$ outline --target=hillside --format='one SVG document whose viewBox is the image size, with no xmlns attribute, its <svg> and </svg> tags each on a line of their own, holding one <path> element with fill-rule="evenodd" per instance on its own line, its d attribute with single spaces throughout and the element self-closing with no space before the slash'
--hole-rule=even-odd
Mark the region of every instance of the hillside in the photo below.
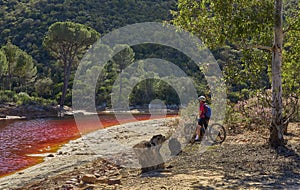
<svg viewBox="0 0 300 190">
<path fill-rule="evenodd" d="M 19 87 L 17 80 L 12 82 L 12 90 L 18 93 L 24 91 L 31 96 L 40 96 L 44 98 L 59 101 L 61 94 L 61 90 L 63 78 L 63 70 L 61 65 L 57 63 L 57 60 L 50 56 L 49 52 L 42 46 L 43 40 L 49 27 L 54 23 L 60 21 L 70 21 L 83 24 L 94 29 L 99 32 L 101 36 L 113 30 L 129 24 L 145 22 L 160 22 L 172 19 L 171 18 L 170 10 L 175 10 L 177 5 L 175 0 L 116 0 L 111 1 L 103 0 L 88 0 L 84 1 L 74 0 L 52 0 L 54 1 L 40 0 L 33 1 L 29 0 L 15 0 L 11 1 L 5 0 L 0 2 L 0 30 L 1 34 L 0 43 L 2 47 L 9 41 L 30 55 L 33 59 L 35 66 L 37 66 L 37 76 L 30 83 L 26 89 Z M 97 102 L 109 102 L 108 98 L 111 91 L 111 87 L 116 75 L 115 71 L 109 71 L 108 78 L 109 83 L 105 82 L 105 88 L 101 91 L 101 95 Z M 136 59 L 140 59 L 149 56 L 153 57 L 158 57 L 162 55 L 152 55 L 157 53 L 161 54 L 161 48 L 157 47 L 147 47 L 141 50 L 143 55 L 139 51 L 135 52 Z M 67 105 L 71 106 L 71 94 L 68 90 L 66 101 Z M 73 76 L 76 69 L 73 68 L 69 85 L 69 89 L 71 89 Z M 172 96 L 169 101 L 178 103 L 177 96 Z M 150 97 L 145 101 L 133 100 L 133 103 L 147 103 L 148 99 L 153 99 Z M 1 87 L 5 85 L 5 80 L 0 78 Z M 173 60 L 178 63 L 187 62 L 181 59 L 179 60 Z M 170 57 L 176 57 L 172 51 Z M 48 89 L 39 87 L 48 85 Z M 155 52 L 149 52 L 149 49 L 154 49 Z M 201 80 L 202 75 L 195 77 Z M 36 88 L 41 88 L 41 94 Z M 162 96 L 171 97 L 170 95 L 165 94 Z M 4 86 L 1 90 L 8 90 Z M 169 87 L 163 87 L 168 89 L 173 92 Z"/>
<path fill-rule="evenodd" d="M 111 1 L 103 0 L 87 0 L 83 1 L 77 0 L 55 0 L 51 1 L 43 0 L 37 0 L 33 1 L 27 0 L 5 0 L 0 2 L 0 32 L 1 30 L 0 46 L 4 45 L 8 39 L 31 55 L 38 63 L 49 64 L 50 59 L 46 52 L 41 46 L 43 38 L 49 26 L 55 22 L 60 21 L 71 21 L 81 23 L 96 29 L 100 34 L 104 34 L 115 28 L 118 28 L 132 23 L 167 20 L 171 19 L 170 10 L 176 8 L 176 0 L 138 0 L 115 0 Z"/>
</svg>

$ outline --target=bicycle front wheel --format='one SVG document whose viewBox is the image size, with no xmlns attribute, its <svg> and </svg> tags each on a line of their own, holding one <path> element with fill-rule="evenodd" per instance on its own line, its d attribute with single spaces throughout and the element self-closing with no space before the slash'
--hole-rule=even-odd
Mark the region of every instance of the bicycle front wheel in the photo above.
<svg viewBox="0 0 300 190">
<path fill-rule="evenodd" d="M 220 144 L 224 142 L 226 137 L 226 132 L 225 128 L 220 124 L 217 123 L 213 124 L 209 127 L 209 129 L 208 134 L 211 140 L 216 143 Z"/>
</svg>

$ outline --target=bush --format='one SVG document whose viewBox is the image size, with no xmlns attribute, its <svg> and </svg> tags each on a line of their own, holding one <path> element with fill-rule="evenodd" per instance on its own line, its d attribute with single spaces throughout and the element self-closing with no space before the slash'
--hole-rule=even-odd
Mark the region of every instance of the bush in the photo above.
<svg viewBox="0 0 300 190">
<path fill-rule="evenodd" d="M 0 103 L 15 103 L 18 105 L 37 105 L 35 104 L 42 105 L 57 105 L 57 102 L 54 100 L 45 99 L 38 97 L 29 96 L 26 92 L 21 92 L 17 94 L 16 92 L 7 90 L 5 91 L 0 91 Z"/>
<path fill-rule="evenodd" d="M 264 93 L 259 93 L 253 94 L 248 100 L 239 101 L 235 104 L 230 105 L 227 111 L 227 115 L 226 122 L 229 128 L 231 128 L 235 131 L 239 131 L 243 129 L 252 130 L 262 130 L 269 129 L 271 122 L 272 115 L 271 100 L 271 91 L 267 91 Z M 292 96 L 288 96 L 283 98 L 283 119 L 286 120 L 294 110 L 294 114 L 289 121 L 299 121 L 300 116 L 299 111 L 299 102 L 297 106 L 297 99 Z M 294 109 L 296 105 L 296 111 Z"/>
<path fill-rule="evenodd" d="M 291 116 L 289 120 L 289 121 L 294 122 L 299 122 L 300 120 L 300 112 L 299 114 L 300 106 L 300 102 L 298 96 L 293 95 L 295 96 L 290 95 L 288 98 L 283 99 L 283 105 L 285 109 L 284 110 L 284 115 Z"/>
<path fill-rule="evenodd" d="M 1 104 L 6 103 L 11 103 L 16 101 L 15 98 L 15 94 L 17 94 L 13 91 L 6 90 L 4 91 L 0 91 L 0 102 Z"/>
<path fill-rule="evenodd" d="M 20 92 L 20 93 L 15 95 L 17 102 L 16 101 L 17 105 L 30 105 L 34 104 L 31 99 L 31 98 L 28 94 L 24 92 Z"/>
</svg>

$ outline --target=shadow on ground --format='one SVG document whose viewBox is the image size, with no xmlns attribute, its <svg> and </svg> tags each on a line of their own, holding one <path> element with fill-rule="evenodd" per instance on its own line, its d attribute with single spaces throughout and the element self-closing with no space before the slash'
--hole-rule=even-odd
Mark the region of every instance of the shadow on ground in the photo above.
<svg viewBox="0 0 300 190">
<path fill-rule="evenodd" d="M 192 185 L 192 189 L 209 189 L 220 188 L 233 189 L 246 188 L 246 189 L 255 187 L 265 189 L 265 188 L 288 189 L 300 189 L 300 158 L 299 153 L 289 147 L 285 147 L 274 150 L 262 145 L 229 145 L 225 147 L 220 147 L 203 155 L 201 158 L 193 158 L 195 159 L 199 159 L 198 166 L 195 165 L 191 170 L 196 169 L 200 171 L 197 175 L 206 175 L 205 173 L 209 174 L 208 170 L 212 173 L 217 173 L 223 176 L 221 180 L 214 180 L 212 174 L 211 184 L 204 184 L 200 181 Z M 297 146 L 297 150 L 300 150 L 300 146 Z M 206 172 L 201 174 L 201 171 L 206 171 Z"/>
</svg>

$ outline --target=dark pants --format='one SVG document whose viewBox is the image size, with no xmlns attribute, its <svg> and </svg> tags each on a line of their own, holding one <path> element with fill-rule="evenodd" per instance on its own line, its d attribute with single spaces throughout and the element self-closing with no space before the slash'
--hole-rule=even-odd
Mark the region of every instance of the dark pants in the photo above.
<svg viewBox="0 0 300 190">
<path fill-rule="evenodd" d="M 198 125 L 199 125 L 205 128 L 206 130 L 208 126 L 208 123 L 209 119 L 205 118 L 201 118 L 199 119 L 198 120 Z"/>
<path fill-rule="evenodd" d="M 206 129 L 207 129 L 208 125 L 209 119 L 205 118 L 202 118 L 198 119 L 198 124 L 199 126 L 200 124 L 201 128 L 200 130 L 202 135 L 204 134 Z"/>
</svg>

